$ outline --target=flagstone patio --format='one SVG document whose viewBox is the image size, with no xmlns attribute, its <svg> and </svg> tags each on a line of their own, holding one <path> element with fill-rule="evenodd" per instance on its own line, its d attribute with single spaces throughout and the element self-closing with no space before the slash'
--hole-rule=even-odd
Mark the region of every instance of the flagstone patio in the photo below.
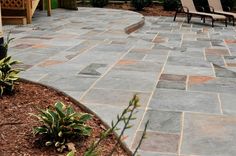
<svg viewBox="0 0 236 156">
<path fill-rule="evenodd" d="M 173 22 L 173 17 L 145 17 L 145 24 L 142 28 L 144 17 L 140 14 L 128 11 L 90 8 L 79 8 L 78 12 L 60 9 L 52 10 L 53 17 L 45 17 L 43 12 L 37 12 L 33 20 L 33 24 L 24 26 L 3 26 L 5 36 L 9 30 L 15 39 L 10 46 L 9 54 L 15 59 L 22 61 L 21 67 L 25 69 L 20 77 L 52 86 L 70 95 L 99 115 L 103 120 L 109 123 L 127 105 L 133 94 L 138 94 L 141 100 L 141 107 L 133 127 L 125 133 L 128 137 L 125 141 L 128 147 L 132 149 L 136 146 L 146 121 L 150 120 L 146 137 L 140 149 L 143 156 L 224 156 L 236 156 L 236 33 L 235 27 L 230 26 L 226 27 L 218 22 L 214 28 L 207 24 L 202 24 L 199 18 L 193 19 L 191 24 L 187 24 L 184 17 L 178 17 L 177 22 Z"/>
</svg>

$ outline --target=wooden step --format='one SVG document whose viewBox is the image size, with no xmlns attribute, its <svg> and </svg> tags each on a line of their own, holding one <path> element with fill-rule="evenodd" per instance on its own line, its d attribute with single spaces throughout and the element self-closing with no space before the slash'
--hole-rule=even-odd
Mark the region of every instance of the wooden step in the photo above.
<svg viewBox="0 0 236 156">
<path fill-rule="evenodd" d="M 3 25 L 23 25 L 27 24 L 27 20 L 25 16 L 2 16 L 2 21 Z"/>
</svg>

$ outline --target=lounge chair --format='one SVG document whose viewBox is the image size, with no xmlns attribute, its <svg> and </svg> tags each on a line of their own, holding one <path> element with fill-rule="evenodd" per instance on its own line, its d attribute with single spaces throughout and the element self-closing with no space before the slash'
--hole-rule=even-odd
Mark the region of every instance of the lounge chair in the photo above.
<svg viewBox="0 0 236 156">
<path fill-rule="evenodd" d="M 208 0 L 209 5 L 210 9 L 211 12 L 217 14 L 223 15 L 229 18 L 229 20 L 230 22 L 232 18 L 233 24 L 234 27 L 235 23 L 236 13 L 228 12 L 224 11 L 220 0 Z M 229 10 L 230 12 L 230 7 Z"/>
<path fill-rule="evenodd" d="M 214 27 L 214 22 L 217 20 L 223 20 L 225 21 L 225 25 L 227 28 L 227 18 L 225 16 L 221 15 L 214 14 L 210 13 L 201 12 L 197 11 L 193 2 L 193 0 L 181 0 L 182 7 L 181 7 L 177 9 L 174 17 L 174 22 L 178 13 L 185 13 L 187 17 L 187 22 L 189 23 L 193 15 L 198 16 L 200 16 L 204 23 L 205 23 L 205 18 L 211 18 L 212 22 L 212 27 Z"/>
</svg>

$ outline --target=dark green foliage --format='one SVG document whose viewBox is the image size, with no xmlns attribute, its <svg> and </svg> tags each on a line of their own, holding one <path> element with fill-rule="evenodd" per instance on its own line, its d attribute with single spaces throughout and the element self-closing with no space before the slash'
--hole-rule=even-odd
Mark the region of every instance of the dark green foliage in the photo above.
<svg viewBox="0 0 236 156">
<path fill-rule="evenodd" d="M 151 6 L 153 4 L 153 0 L 146 0 L 146 7 Z"/>
<path fill-rule="evenodd" d="M 233 9 L 234 6 L 236 2 L 235 0 L 221 0 L 222 6 L 225 11 L 231 11 L 228 9 Z"/>
<path fill-rule="evenodd" d="M 7 41 L 1 45 L 0 46 L 0 60 L 6 57 L 7 57 L 7 53 L 9 44 L 14 38 L 10 38 L 10 32 L 7 37 Z"/>
<path fill-rule="evenodd" d="M 5 93 L 11 93 L 13 92 L 15 83 L 19 78 L 18 74 L 19 74 L 20 71 L 21 70 L 12 68 L 12 66 L 20 62 L 16 61 L 15 61 L 11 59 L 11 55 L 0 60 L 0 96 L 1 96 Z"/>
<path fill-rule="evenodd" d="M 34 130 L 34 134 L 40 136 L 40 141 L 41 143 L 42 141 L 45 146 L 54 146 L 58 150 L 56 151 L 63 152 L 66 148 L 67 150 L 66 144 L 68 143 L 69 139 L 77 138 L 83 136 L 90 136 L 91 132 L 91 128 L 84 123 L 92 118 L 93 117 L 89 114 L 85 113 L 78 113 L 74 111 L 72 107 L 68 107 L 61 102 L 56 102 L 55 105 L 54 109 L 39 110 L 41 114 L 37 115 L 32 114 L 39 119 L 38 120 L 43 123 L 43 125 L 39 127 L 35 127 Z"/>
<path fill-rule="evenodd" d="M 210 12 L 210 10 L 208 6 L 209 6 L 208 1 L 209 0 L 193 0 L 195 6 L 197 10 L 197 11 L 201 11 Z M 204 10 L 201 9 L 204 8 Z"/>
<path fill-rule="evenodd" d="M 150 4 L 149 0 L 131 0 L 131 3 L 134 8 L 139 11 L 144 10 L 142 9 L 148 5 L 149 2 Z"/>
<path fill-rule="evenodd" d="M 177 9 L 179 5 L 179 0 L 164 0 L 163 4 L 164 10 L 169 11 L 173 11 Z"/>
<path fill-rule="evenodd" d="M 107 5 L 108 4 L 108 0 L 90 0 L 90 2 L 93 7 L 97 7 L 101 8 Z"/>
<path fill-rule="evenodd" d="M 59 2 L 61 3 L 59 3 L 61 8 L 69 9 L 74 10 L 78 10 L 78 8 L 76 0 L 60 0 Z"/>
</svg>

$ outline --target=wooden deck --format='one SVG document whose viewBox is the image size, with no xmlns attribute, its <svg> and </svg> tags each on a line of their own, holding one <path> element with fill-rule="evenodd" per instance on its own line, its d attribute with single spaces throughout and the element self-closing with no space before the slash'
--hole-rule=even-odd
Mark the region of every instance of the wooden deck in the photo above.
<svg viewBox="0 0 236 156">
<path fill-rule="evenodd" d="M 32 23 L 32 16 L 33 16 L 35 11 L 40 3 L 44 6 L 44 0 L 1 0 L 2 12 L 3 10 L 2 23 L 5 24 L 12 24 L 21 25 L 28 24 Z M 51 16 L 51 0 L 47 0 L 46 2 L 48 7 L 47 10 L 47 15 L 50 16 Z M 9 4 L 11 3 L 15 5 L 13 5 Z"/>
</svg>

